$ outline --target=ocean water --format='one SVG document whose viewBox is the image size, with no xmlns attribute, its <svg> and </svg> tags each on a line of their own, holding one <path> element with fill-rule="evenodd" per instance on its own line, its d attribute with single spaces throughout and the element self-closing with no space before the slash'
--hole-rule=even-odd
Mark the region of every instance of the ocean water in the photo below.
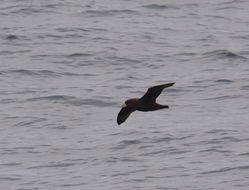
<svg viewBox="0 0 249 190">
<path fill-rule="evenodd" d="M 249 0 L 218 0 L 214 1 L 186 0 L 165 1 L 125 0 L 87 0 L 83 1 L 75 0 L 54 1 L 42 0 L 2 0 L 0 6 L 0 168 L 0 189 L 17 190 L 69 189 L 74 190 L 108 190 L 113 189 L 126 190 L 130 189 L 157 190 L 247 190 L 249 186 L 249 21 Z M 128 98 L 143 96 L 148 87 L 167 82 L 177 82 L 174 86 L 164 90 L 158 99 L 160 103 L 169 105 L 171 109 L 152 112 L 134 112 L 123 125 L 117 126 L 116 119 L 121 103 Z"/>
</svg>

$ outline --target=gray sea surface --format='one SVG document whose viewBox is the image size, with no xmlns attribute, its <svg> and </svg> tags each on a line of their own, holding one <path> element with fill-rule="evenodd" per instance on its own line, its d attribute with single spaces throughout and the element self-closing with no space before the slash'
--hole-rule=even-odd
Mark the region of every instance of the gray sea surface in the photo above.
<svg viewBox="0 0 249 190">
<path fill-rule="evenodd" d="M 0 4 L 0 189 L 17 190 L 116 190 L 131 190 L 135 189 L 150 190 L 248 190 L 249 185 L 249 0 L 218 0 L 214 1 L 194 0 L 104 0 L 100 1 L 94 0 L 52 0 L 2 0 Z M 134 97 L 141 97 L 148 87 L 169 82 L 177 83 L 173 86 L 164 90 L 158 99 L 161 104 L 168 104 L 171 108 L 152 112 L 135 112 L 119 127 L 116 122 L 116 117 L 124 100 Z"/>
</svg>

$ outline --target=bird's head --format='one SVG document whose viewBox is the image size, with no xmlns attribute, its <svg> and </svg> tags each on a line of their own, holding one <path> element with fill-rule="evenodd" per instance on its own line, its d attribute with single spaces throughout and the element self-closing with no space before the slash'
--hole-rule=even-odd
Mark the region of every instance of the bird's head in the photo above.
<svg viewBox="0 0 249 190">
<path fill-rule="evenodd" d="M 138 99 L 136 98 L 132 98 L 134 99 L 129 99 L 125 101 L 126 102 L 122 105 L 123 109 L 125 107 L 135 107 L 138 101 Z"/>
</svg>

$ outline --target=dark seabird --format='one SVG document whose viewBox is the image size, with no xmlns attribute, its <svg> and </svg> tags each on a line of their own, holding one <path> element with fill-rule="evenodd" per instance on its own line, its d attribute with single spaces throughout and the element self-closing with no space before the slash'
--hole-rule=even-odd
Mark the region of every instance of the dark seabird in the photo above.
<svg viewBox="0 0 249 190">
<path fill-rule="evenodd" d="M 124 104 L 123 103 L 122 108 L 119 113 L 117 117 L 117 121 L 118 125 L 119 125 L 125 121 L 129 116 L 132 112 L 136 111 L 136 110 L 145 112 L 148 111 L 152 111 L 160 109 L 169 108 L 169 106 L 167 105 L 161 105 L 156 102 L 156 98 L 160 95 L 164 88 L 170 87 L 171 86 L 175 84 L 176 83 L 166 83 L 168 84 L 164 84 L 155 86 L 149 88 L 143 97 L 139 98 L 134 98 L 126 100 Z"/>
</svg>

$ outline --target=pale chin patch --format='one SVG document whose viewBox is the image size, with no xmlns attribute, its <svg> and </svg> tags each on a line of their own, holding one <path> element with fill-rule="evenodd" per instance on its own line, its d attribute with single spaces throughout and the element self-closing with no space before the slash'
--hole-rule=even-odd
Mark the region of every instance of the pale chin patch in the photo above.
<svg viewBox="0 0 249 190">
<path fill-rule="evenodd" d="M 124 103 L 120 106 L 123 108 L 127 107 L 128 106 Z"/>
</svg>

